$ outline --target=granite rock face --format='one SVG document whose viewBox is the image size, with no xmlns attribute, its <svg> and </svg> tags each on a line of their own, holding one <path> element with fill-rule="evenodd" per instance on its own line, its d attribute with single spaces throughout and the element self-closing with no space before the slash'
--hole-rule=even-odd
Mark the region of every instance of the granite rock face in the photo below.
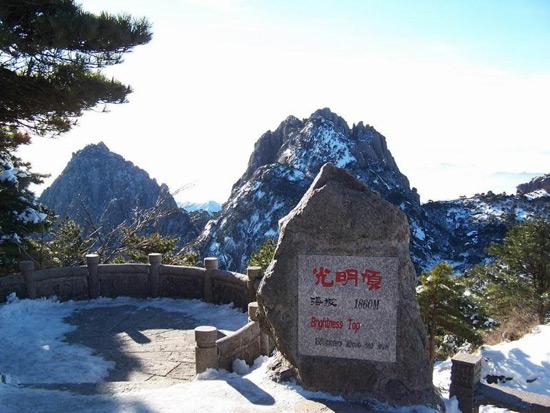
<svg viewBox="0 0 550 413">
<path fill-rule="evenodd" d="M 153 207 L 158 200 L 162 200 L 162 209 L 172 212 L 155 222 L 146 229 L 145 234 L 157 232 L 162 235 L 180 237 L 180 246 L 197 235 L 198 230 L 192 222 L 188 214 L 177 206 L 166 185 L 160 185 L 144 171 L 119 155 L 110 151 L 103 142 L 92 144 L 75 153 L 61 174 L 49 187 L 44 190 L 39 200 L 53 210 L 60 218 L 69 217 L 82 227 L 85 232 L 90 232 L 89 219 L 105 234 L 120 224 L 129 222 L 134 215 L 136 209 L 146 210 Z"/>
<path fill-rule="evenodd" d="M 409 254 L 409 228 L 405 214 L 400 210 L 367 188 L 364 183 L 329 163 L 323 166 L 311 186 L 298 204 L 280 223 L 280 235 L 275 256 L 259 287 L 258 298 L 262 326 L 273 338 L 280 353 L 292 364 L 296 378 L 305 388 L 341 394 L 351 398 L 373 398 L 396 405 L 426 404 L 434 406 L 442 404 L 433 387 L 429 363 L 424 348 L 426 339 L 416 300 L 414 287 L 415 273 Z M 396 347 L 395 362 L 305 356 L 298 353 L 298 273 L 299 257 L 304 255 L 370 257 L 393 257 L 397 264 L 396 327 Z"/>
</svg>

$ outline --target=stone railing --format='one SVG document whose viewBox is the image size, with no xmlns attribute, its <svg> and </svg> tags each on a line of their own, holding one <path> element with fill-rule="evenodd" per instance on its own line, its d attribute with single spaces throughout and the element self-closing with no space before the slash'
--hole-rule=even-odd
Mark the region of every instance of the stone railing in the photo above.
<svg viewBox="0 0 550 413">
<path fill-rule="evenodd" d="M 196 372 L 200 373 L 204 372 L 207 368 L 222 368 L 228 371 L 232 371 L 232 364 L 235 359 L 240 359 L 246 361 L 250 366 L 256 358 L 261 355 L 269 355 L 273 349 L 272 343 L 268 336 L 260 331 L 259 323 L 257 318 L 258 306 L 257 302 L 252 302 L 248 304 L 249 323 L 230 335 L 225 336 L 213 326 L 200 326 L 195 329 L 195 334 L 196 346 L 195 350 Z"/>
<path fill-rule="evenodd" d="M 126 296 L 139 298 L 152 297 L 188 298 L 203 299 L 208 302 L 219 303 L 232 303 L 246 311 L 248 303 L 255 300 L 256 292 L 261 276 L 261 267 L 249 267 L 246 275 L 218 269 L 218 258 L 209 257 L 204 260 L 205 268 L 167 265 L 162 265 L 162 254 L 149 254 L 149 264 L 99 264 L 99 256 L 90 253 L 87 257 L 87 266 L 56 268 L 35 271 L 33 261 L 24 261 L 19 264 L 21 273 L 0 277 L 0 302 L 4 301 L 10 293 L 15 292 L 19 298 L 32 298 L 57 296 L 60 300 L 76 299 L 92 299 L 101 296 L 109 297 Z"/>
<path fill-rule="evenodd" d="M 517 411 L 542 412 L 550 412 L 550 397 L 538 394 L 507 388 L 493 384 L 484 384 L 480 382 L 481 374 L 481 356 L 464 353 L 459 353 L 452 358 L 450 397 L 456 396 L 459 403 L 459 407 L 463 413 L 478 412 L 480 404 L 488 404 Z"/>
</svg>

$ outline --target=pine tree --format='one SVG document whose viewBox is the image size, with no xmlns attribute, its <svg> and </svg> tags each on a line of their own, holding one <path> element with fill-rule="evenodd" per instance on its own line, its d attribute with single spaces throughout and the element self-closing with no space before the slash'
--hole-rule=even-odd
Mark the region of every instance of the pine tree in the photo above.
<svg viewBox="0 0 550 413">
<path fill-rule="evenodd" d="M 440 262 L 428 272 L 422 274 L 420 280 L 421 284 L 417 288 L 417 296 L 423 321 L 426 327 L 428 335 L 427 352 L 432 365 L 436 357 L 446 357 L 460 345 L 466 342 L 475 345 L 481 344 L 482 340 L 480 330 L 489 326 L 491 320 L 487 317 L 482 309 L 477 306 L 470 300 L 464 283 L 457 277 L 452 276 L 453 269 L 447 262 Z"/>
<path fill-rule="evenodd" d="M 24 127 L 42 135 L 59 133 L 68 131 L 83 110 L 92 108 L 99 104 L 123 103 L 131 89 L 116 80 L 105 77 L 99 69 L 122 62 L 123 55 L 137 45 L 147 43 L 151 38 L 149 23 L 144 19 L 136 20 L 127 15 L 115 16 L 103 13 L 98 16 L 86 12 L 72 0 L 0 0 L 0 113 L 0 125 L 4 128 L 8 126 Z"/>
<path fill-rule="evenodd" d="M 509 291 L 516 301 L 525 301 L 534 303 L 534 311 L 538 318 L 539 323 L 543 325 L 550 303 L 550 221 L 542 218 L 537 218 L 516 225 L 510 228 L 501 244 L 492 244 L 488 249 L 488 253 L 496 257 L 495 267 L 497 271 L 486 274 L 493 277 L 496 284 L 493 288 L 501 292 Z"/>
<path fill-rule="evenodd" d="M 104 13 L 98 16 L 86 12 L 72 0 L 0 0 L 0 258 L 0 272 L 10 272 L 16 260 L 27 254 L 29 234 L 48 224 L 46 210 L 37 204 L 28 185 L 40 183 L 43 176 L 31 172 L 30 166 L 15 155 L 17 146 L 29 143 L 30 134 L 52 136 L 68 131 L 75 123 L 84 110 L 112 103 L 124 103 L 132 88 L 101 74 L 101 68 L 122 62 L 123 56 L 135 46 L 146 43 L 151 39 L 150 24 L 144 19 L 136 20 L 127 15 L 115 16 Z"/>
<path fill-rule="evenodd" d="M 44 176 L 30 172 L 30 164 L 24 162 L 14 154 L 18 146 L 29 143 L 29 138 L 27 134 L 11 131 L 7 134 L 0 128 L 0 260 L 0 274 L 15 272 L 18 259 L 30 248 L 28 236 L 35 231 L 45 230 L 48 223 L 47 217 L 52 214 L 46 208 L 36 202 L 33 194 L 29 189 L 29 185 L 41 183 Z"/>
<path fill-rule="evenodd" d="M 165 237 L 157 233 L 146 235 L 139 235 L 134 232 L 130 233 L 131 230 L 126 227 L 121 230 L 126 233 L 123 235 L 124 243 L 121 247 L 119 252 L 114 261 L 126 262 L 124 261 L 148 263 L 148 254 L 153 253 L 161 253 L 163 256 L 163 264 L 176 265 L 197 266 L 198 262 L 198 253 L 190 251 L 184 254 L 175 254 L 177 244 L 179 240 L 177 237 Z"/>
<path fill-rule="evenodd" d="M 275 252 L 276 245 L 273 239 L 268 238 L 259 248 L 259 249 L 251 253 L 249 265 L 254 266 L 258 266 L 262 268 L 264 273 L 272 260 Z"/>
</svg>

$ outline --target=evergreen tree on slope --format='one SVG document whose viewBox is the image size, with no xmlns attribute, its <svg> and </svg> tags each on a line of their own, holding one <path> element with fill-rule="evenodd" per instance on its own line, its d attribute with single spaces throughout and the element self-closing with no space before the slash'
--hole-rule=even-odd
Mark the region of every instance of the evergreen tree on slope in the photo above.
<svg viewBox="0 0 550 413">
<path fill-rule="evenodd" d="M 417 288 L 417 296 L 423 321 L 426 327 L 428 335 L 427 352 L 432 365 L 436 357 L 446 357 L 456 350 L 458 346 L 467 342 L 474 345 L 480 345 L 483 339 L 479 331 L 491 325 L 492 320 L 485 315 L 484 311 L 473 303 L 470 299 L 465 285 L 459 277 L 452 277 L 452 266 L 445 262 L 441 262 L 428 272 L 422 274 L 420 280 L 421 284 Z"/>
<path fill-rule="evenodd" d="M 496 258 L 495 266 L 498 270 L 496 276 L 493 273 L 495 285 L 492 287 L 502 294 L 508 292 L 508 297 L 501 298 L 503 306 L 508 302 L 508 311 L 514 311 L 507 298 L 514 297 L 515 305 L 527 303 L 531 304 L 533 313 L 537 315 L 539 324 L 543 324 L 550 304 L 550 221 L 540 218 L 536 218 L 516 225 L 510 228 L 501 244 L 492 244 L 487 251 Z M 501 300 L 497 294 L 494 298 Z"/>
</svg>

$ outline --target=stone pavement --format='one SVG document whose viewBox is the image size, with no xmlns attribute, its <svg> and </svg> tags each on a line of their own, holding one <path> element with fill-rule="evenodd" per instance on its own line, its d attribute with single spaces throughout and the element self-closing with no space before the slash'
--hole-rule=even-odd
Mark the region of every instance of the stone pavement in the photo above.
<svg viewBox="0 0 550 413">
<path fill-rule="evenodd" d="M 197 320 L 183 313 L 170 312 L 150 307 L 142 308 L 127 305 L 116 307 L 102 307 L 75 312 L 64 321 L 77 326 L 76 330 L 66 335 L 65 341 L 86 346 L 92 349 L 104 359 L 115 362 L 116 366 L 105 380 L 107 382 L 151 382 L 158 381 L 175 383 L 193 380 L 195 373 L 194 348 L 194 328 L 201 324 Z"/>
<path fill-rule="evenodd" d="M 67 384 L 37 384 L 28 386 L 43 389 L 68 391 L 85 395 L 114 394 L 145 389 L 161 388 L 169 385 L 191 381 L 195 375 L 194 349 L 195 345 L 194 328 L 201 324 L 192 317 L 180 312 L 169 312 L 152 307 L 140 308 L 128 305 L 113 307 L 102 307 L 77 311 L 64 320 L 78 328 L 64 337 L 66 342 L 83 345 L 93 349 L 96 353 L 105 359 L 115 362 L 115 368 L 111 370 L 109 376 L 101 383 Z M 356 413 L 372 411 L 362 406 L 351 403 L 316 400 L 303 400 L 295 406 L 294 411 L 299 413 L 344 412 Z M 280 409 L 274 409 L 281 413 Z"/>
</svg>

